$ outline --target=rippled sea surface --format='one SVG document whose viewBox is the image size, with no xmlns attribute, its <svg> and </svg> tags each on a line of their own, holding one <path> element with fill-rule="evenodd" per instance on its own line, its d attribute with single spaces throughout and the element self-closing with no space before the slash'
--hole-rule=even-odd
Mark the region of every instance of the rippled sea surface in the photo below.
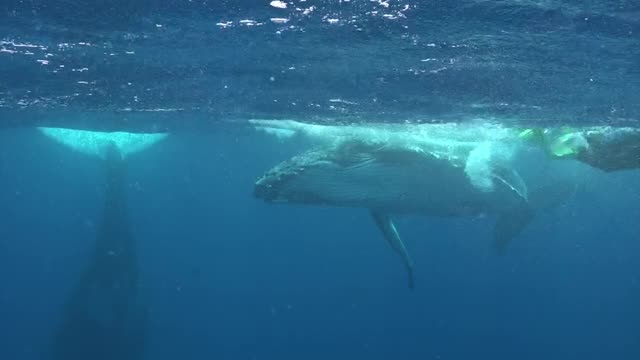
<svg viewBox="0 0 640 360">
<path fill-rule="evenodd" d="M 0 8 L 0 114 L 3 125 L 39 123 L 71 125 L 92 128 L 187 128 L 206 129 L 222 121 L 252 118 L 293 118 L 310 121 L 462 121 L 468 118 L 489 117 L 507 121 L 558 123 L 634 123 L 640 114 L 640 5 L 635 1 L 547 1 L 518 0 L 411 1 L 355 0 L 269 2 L 265 0 L 209 1 L 30 1 L 4 1 Z"/>
</svg>

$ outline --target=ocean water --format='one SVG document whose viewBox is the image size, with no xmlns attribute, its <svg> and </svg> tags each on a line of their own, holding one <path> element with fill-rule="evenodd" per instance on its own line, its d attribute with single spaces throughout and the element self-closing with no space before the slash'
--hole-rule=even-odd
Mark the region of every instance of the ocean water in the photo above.
<svg viewBox="0 0 640 360">
<path fill-rule="evenodd" d="M 120 335 L 142 346 L 142 355 L 127 354 L 103 358 L 134 359 L 622 359 L 640 359 L 640 280 L 638 230 L 640 172 L 636 169 L 608 173 L 588 168 L 586 186 L 552 209 L 539 213 L 503 257 L 492 251 L 492 219 L 483 216 L 447 219 L 410 215 L 393 218 L 416 264 L 416 289 L 408 290 L 405 271 L 364 209 L 267 204 L 253 197 L 253 184 L 266 170 L 308 148 L 306 141 L 281 139 L 254 130 L 248 119 L 292 119 L 319 124 L 348 124 L 485 121 L 516 126 L 636 126 L 640 112 L 640 7 L 635 1 L 309 1 L 95 1 L 4 1 L 0 6 L 0 345 L 0 359 L 54 359 L 52 348 L 91 349 L 105 353 L 121 346 Z M 127 157 L 124 181 L 126 209 L 106 220 L 105 160 L 72 149 L 43 135 L 36 126 L 133 132 L 162 131 L 170 135 L 154 146 Z M 113 265 L 107 273 L 89 272 L 105 222 L 135 240 L 135 274 L 118 275 L 125 265 Z M 142 336 L 131 336 L 129 327 L 108 327 L 100 315 L 117 313 L 130 300 L 144 316 Z M 85 304 L 98 321 L 59 336 L 71 314 L 84 314 L 77 303 Z M 136 276 L 135 297 L 125 297 L 127 276 Z M 97 290 L 97 297 L 75 297 L 80 288 Z M 110 330 L 92 337 L 94 329 Z"/>
</svg>

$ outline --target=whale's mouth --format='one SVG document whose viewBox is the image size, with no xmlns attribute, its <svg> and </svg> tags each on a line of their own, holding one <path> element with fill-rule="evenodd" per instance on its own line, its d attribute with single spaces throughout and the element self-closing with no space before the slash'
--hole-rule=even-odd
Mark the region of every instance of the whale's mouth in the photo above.
<svg viewBox="0 0 640 360">
<path fill-rule="evenodd" d="M 268 174 L 261 178 L 255 183 L 253 195 L 256 198 L 261 199 L 268 202 L 286 202 L 279 197 L 280 192 L 279 189 L 280 187 L 277 180 L 273 177 Z"/>
<path fill-rule="evenodd" d="M 331 163 L 326 158 L 326 151 L 312 150 L 296 156 L 290 159 L 284 161 L 272 168 L 256 181 L 253 193 L 254 197 L 261 199 L 267 202 L 275 203 L 306 202 L 308 196 L 305 185 L 308 181 L 307 176 L 312 171 L 326 168 L 327 163 Z"/>
<path fill-rule="evenodd" d="M 273 203 L 282 203 L 299 202 L 299 186 L 294 185 L 301 180 L 304 182 L 301 178 L 304 174 L 306 167 L 300 166 L 290 166 L 294 164 L 289 160 L 272 169 L 257 180 L 254 186 L 253 196 L 266 202 Z"/>
<path fill-rule="evenodd" d="M 289 202 L 287 191 L 289 187 L 289 182 L 293 179 L 297 178 L 304 170 L 304 166 L 296 161 L 300 158 L 293 158 L 279 164 L 267 172 L 255 182 L 253 194 L 255 198 L 261 199 L 267 202 L 271 202 L 275 203 L 280 202 Z"/>
</svg>

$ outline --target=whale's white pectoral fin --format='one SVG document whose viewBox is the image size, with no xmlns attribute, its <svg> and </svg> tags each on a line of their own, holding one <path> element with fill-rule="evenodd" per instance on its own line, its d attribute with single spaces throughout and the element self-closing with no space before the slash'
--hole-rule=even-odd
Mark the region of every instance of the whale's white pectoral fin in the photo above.
<svg viewBox="0 0 640 360">
<path fill-rule="evenodd" d="M 402 241 L 396 228 L 389 215 L 387 214 L 372 210 L 371 214 L 377 226 L 382 232 L 384 236 L 395 252 L 401 256 L 408 273 L 409 288 L 414 289 L 414 277 L 413 272 L 414 266 L 406 248 Z"/>
<path fill-rule="evenodd" d="M 530 223 L 534 216 L 534 212 L 529 202 L 529 191 L 525 183 L 517 171 L 507 168 L 495 167 L 492 174 L 493 178 L 505 186 L 518 197 L 516 204 L 505 209 L 499 214 L 494 230 L 494 246 L 498 254 L 504 255 L 511 240 L 522 232 L 525 227 Z"/>
<path fill-rule="evenodd" d="M 511 240 L 522 232 L 525 227 L 530 223 L 534 216 L 533 210 L 524 202 L 522 205 L 502 213 L 498 218 L 494 228 L 494 243 L 496 251 L 501 255 L 505 254 L 507 248 Z"/>
<path fill-rule="evenodd" d="M 509 188 L 525 201 L 528 201 L 529 196 L 528 191 L 526 184 L 517 171 L 507 168 L 501 167 L 497 167 L 493 169 L 493 177 Z"/>
</svg>

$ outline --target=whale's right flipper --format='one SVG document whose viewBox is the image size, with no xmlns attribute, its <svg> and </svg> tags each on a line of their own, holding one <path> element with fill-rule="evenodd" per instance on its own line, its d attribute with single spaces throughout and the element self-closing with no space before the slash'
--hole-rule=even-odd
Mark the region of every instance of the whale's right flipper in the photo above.
<svg viewBox="0 0 640 360">
<path fill-rule="evenodd" d="M 520 234 L 524 229 L 532 220 L 534 216 L 534 212 L 529 201 L 529 191 L 526 184 L 519 174 L 515 170 L 501 167 L 497 167 L 493 169 L 492 177 L 502 183 L 511 192 L 515 195 L 515 203 L 510 208 L 506 209 L 500 214 L 494 227 L 494 248 L 499 255 L 504 255 L 511 240 Z"/>
<path fill-rule="evenodd" d="M 409 254 L 398 233 L 393 222 L 388 214 L 379 212 L 372 210 L 371 214 L 377 226 L 382 232 L 384 236 L 395 252 L 401 256 L 408 273 L 409 288 L 414 289 L 414 266 Z"/>
<path fill-rule="evenodd" d="M 499 216 L 494 227 L 494 248 L 498 255 L 505 255 L 509 244 L 512 239 L 520 234 L 524 229 L 532 220 L 535 214 L 531 208 L 527 206 L 520 206 L 522 207 L 513 208 Z"/>
</svg>

